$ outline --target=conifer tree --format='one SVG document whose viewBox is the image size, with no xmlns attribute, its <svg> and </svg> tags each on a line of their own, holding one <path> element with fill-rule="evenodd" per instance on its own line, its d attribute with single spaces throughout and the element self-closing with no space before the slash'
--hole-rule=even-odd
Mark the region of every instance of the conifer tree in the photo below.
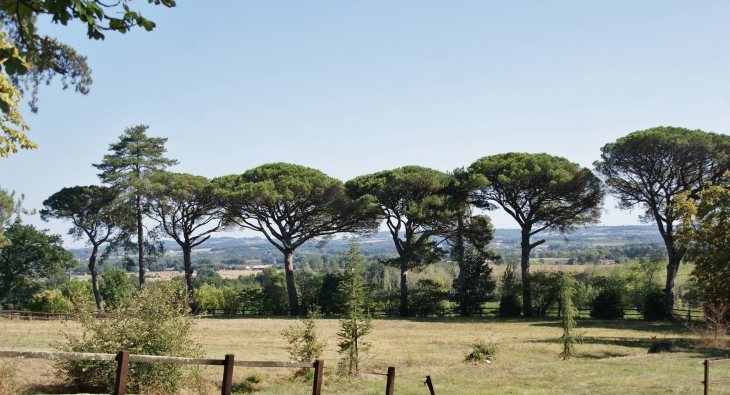
<svg viewBox="0 0 730 395">
<path fill-rule="evenodd" d="M 125 253 L 135 249 L 138 255 L 139 279 L 141 285 L 145 283 L 145 253 L 155 253 L 161 249 L 161 243 L 156 246 L 145 239 L 143 218 L 146 213 L 145 202 L 151 186 L 150 176 L 178 163 L 177 160 L 164 157 L 166 138 L 147 137 L 146 132 L 149 127 L 145 125 L 138 125 L 126 129 L 117 142 L 109 145 L 110 153 L 104 156 L 101 163 L 92 165 L 102 172 L 98 175 L 103 183 L 111 185 L 122 191 L 120 198 L 129 202 L 136 222 L 124 227 L 121 238 Z M 130 243 L 130 238 L 136 232 L 137 243 Z"/>
<path fill-rule="evenodd" d="M 574 318 L 579 314 L 573 303 L 573 297 L 575 293 L 575 280 L 573 276 L 567 273 L 562 273 L 560 280 L 560 315 L 562 320 L 563 332 L 562 336 L 559 338 L 559 342 L 562 346 L 562 352 L 557 356 L 565 360 L 576 355 L 575 348 L 575 344 L 579 342 L 580 337 L 574 334 L 574 330 L 576 325 Z"/>
<path fill-rule="evenodd" d="M 345 272 L 338 286 L 338 293 L 342 301 L 343 317 L 340 321 L 340 330 L 337 334 L 340 339 L 339 352 L 342 356 L 341 367 L 350 372 L 358 372 L 371 344 L 362 340 L 372 330 L 371 317 L 365 310 L 368 296 L 368 288 L 360 274 L 364 263 L 364 257 L 360 250 L 357 240 L 353 239 L 350 244 L 350 250 L 344 256 Z"/>
</svg>

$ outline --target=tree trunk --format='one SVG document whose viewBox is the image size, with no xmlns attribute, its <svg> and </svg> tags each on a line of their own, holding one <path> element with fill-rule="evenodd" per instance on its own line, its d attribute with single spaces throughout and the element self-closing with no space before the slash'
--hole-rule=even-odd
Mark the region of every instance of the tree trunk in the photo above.
<svg viewBox="0 0 730 395">
<path fill-rule="evenodd" d="M 191 248 L 188 244 L 184 246 L 181 246 L 183 251 L 184 268 L 186 285 L 188 296 L 188 302 L 191 309 L 194 313 L 197 309 L 195 298 L 193 283 L 193 274 L 191 254 Z"/>
<path fill-rule="evenodd" d="M 401 267 L 400 286 L 401 284 L 400 305 L 400 317 L 409 317 L 408 294 L 407 279 L 408 275 L 408 271 L 405 265 L 402 265 Z"/>
<path fill-rule="evenodd" d="M 457 262 L 459 266 L 459 287 L 460 313 L 461 316 L 469 316 L 469 309 L 465 302 L 465 293 L 466 283 L 464 263 L 464 241 L 463 234 L 464 222 L 463 215 L 458 215 L 457 220 L 457 227 L 456 242 L 454 248 L 455 249 Z"/>
<path fill-rule="evenodd" d="M 146 270 L 144 260 L 144 244 L 143 225 L 142 221 L 143 217 L 142 210 L 142 197 L 138 193 L 137 197 L 137 233 L 138 249 L 139 271 L 139 275 L 140 287 L 143 286 L 146 280 Z"/>
<path fill-rule="evenodd" d="M 529 256 L 532 248 L 530 244 L 530 229 L 526 229 L 522 228 L 521 253 L 521 267 L 523 299 L 523 312 L 525 316 L 533 316 L 531 301 L 530 269 Z"/>
<path fill-rule="evenodd" d="M 677 251 L 674 247 L 672 241 L 666 243 L 667 247 L 668 257 L 667 272 L 667 276 L 664 291 L 669 301 L 673 301 L 673 290 L 675 283 L 677 274 L 680 264 L 681 260 L 684 255 L 684 251 Z M 668 238 L 671 240 L 671 237 L 665 237 Z"/>
<path fill-rule="evenodd" d="M 98 245 L 93 244 L 93 248 L 89 261 L 88 266 L 91 274 L 92 282 L 92 287 L 98 311 L 103 312 L 104 311 L 102 299 L 99 288 L 99 277 L 98 272 L 96 267 L 96 263 L 98 252 Z"/>
<path fill-rule="evenodd" d="M 299 316 L 298 300 L 296 286 L 294 280 L 293 255 L 295 251 L 292 250 L 287 250 L 284 252 L 285 264 L 285 269 L 287 288 L 290 306 L 290 316 Z"/>
</svg>

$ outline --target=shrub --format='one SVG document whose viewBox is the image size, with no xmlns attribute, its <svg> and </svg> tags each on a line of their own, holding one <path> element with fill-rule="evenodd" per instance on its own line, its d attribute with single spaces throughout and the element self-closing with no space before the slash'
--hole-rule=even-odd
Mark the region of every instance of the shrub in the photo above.
<svg viewBox="0 0 730 395">
<path fill-rule="evenodd" d="M 32 311 L 38 312 L 59 313 L 66 313 L 71 312 L 74 308 L 73 304 L 65 297 L 60 290 L 57 289 L 53 290 L 47 290 L 33 295 L 28 302 L 28 308 Z"/>
<path fill-rule="evenodd" d="M 426 278 L 417 280 L 415 289 L 409 293 L 411 311 L 414 315 L 423 317 L 431 315 L 438 315 L 442 313 L 443 309 L 447 307 L 448 291 L 445 285 L 438 278 Z"/>
<path fill-rule="evenodd" d="M 192 338 L 195 321 L 188 313 L 187 299 L 184 288 L 173 282 L 146 283 L 142 290 L 136 293 L 119 309 L 110 311 L 106 320 L 95 319 L 88 315 L 81 315 L 77 318 L 83 329 L 81 337 L 65 332 L 66 343 L 55 345 L 58 350 L 68 352 L 104 353 L 115 353 L 125 350 L 133 354 L 195 357 L 200 355 L 200 347 Z M 129 363 L 128 390 L 132 393 L 149 392 L 174 393 L 184 385 L 182 365 L 147 363 Z M 60 361 L 55 364 L 57 371 L 75 386 L 81 389 L 93 388 L 112 391 L 116 375 L 116 364 L 112 362 L 84 361 Z"/>
<path fill-rule="evenodd" d="M 609 289 L 601 292 L 597 295 L 592 304 L 590 315 L 592 318 L 607 319 L 623 319 L 623 300 L 622 295 L 618 291 Z"/>
<path fill-rule="evenodd" d="M 307 362 L 316 360 L 320 357 L 326 344 L 319 341 L 318 336 L 317 322 L 321 318 L 321 314 L 317 308 L 310 307 L 307 319 L 303 319 L 281 332 L 287 342 L 286 350 L 294 361 Z"/>
<path fill-rule="evenodd" d="M 539 316 L 545 316 L 548 308 L 558 300 L 560 291 L 560 273 L 539 270 L 529 274 L 532 302 L 532 307 L 535 314 Z"/>
<path fill-rule="evenodd" d="M 71 280 L 58 287 L 62 294 L 70 301 L 73 306 L 73 310 L 77 312 L 86 312 L 96 310 L 96 306 L 91 283 L 85 281 Z"/>
<path fill-rule="evenodd" d="M 499 351 L 501 347 L 500 343 L 490 340 L 489 342 L 485 342 L 481 340 L 477 340 L 472 346 L 472 351 L 466 355 L 464 362 L 475 362 L 477 363 L 485 361 L 491 361 L 496 355 Z"/>
<path fill-rule="evenodd" d="M 113 268 L 107 271 L 101 276 L 101 280 L 99 284 L 99 288 L 102 299 L 104 302 L 104 308 L 110 310 L 116 309 L 122 306 L 131 295 L 134 290 L 134 287 L 130 281 L 127 273 L 124 270 Z"/>
<path fill-rule="evenodd" d="M 522 307 L 519 299 L 517 295 L 512 294 L 508 294 L 502 296 L 500 300 L 499 311 L 499 317 L 504 318 L 511 318 L 520 316 Z"/>
<path fill-rule="evenodd" d="M 668 318 L 671 316 L 672 303 L 664 292 L 660 290 L 653 290 L 645 295 L 643 306 L 643 316 L 645 320 L 660 320 Z"/>
</svg>

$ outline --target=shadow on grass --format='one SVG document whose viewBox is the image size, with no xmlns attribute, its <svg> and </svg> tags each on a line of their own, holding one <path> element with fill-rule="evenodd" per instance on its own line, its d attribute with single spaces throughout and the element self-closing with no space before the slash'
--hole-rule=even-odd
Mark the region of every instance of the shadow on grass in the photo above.
<svg viewBox="0 0 730 395">
<path fill-rule="evenodd" d="M 74 387 L 67 384 L 35 384 L 26 386 L 20 389 L 19 395 L 28 394 L 69 394 L 78 393 L 78 389 Z M 104 393 L 103 389 L 98 391 L 90 393 Z"/>
<path fill-rule="evenodd" d="M 684 326 L 681 322 L 669 320 L 665 321 L 624 320 L 581 319 L 576 321 L 577 329 L 600 329 L 623 330 L 629 330 L 650 332 L 656 334 L 676 337 L 683 335 L 688 335 L 692 333 L 689 329 Z M 553 322 L 543 322 L 531 324 L 534 326 L 543 327 L 550 327 L 561 328 L 561 323 L 557 320 Z"/>
</svg>

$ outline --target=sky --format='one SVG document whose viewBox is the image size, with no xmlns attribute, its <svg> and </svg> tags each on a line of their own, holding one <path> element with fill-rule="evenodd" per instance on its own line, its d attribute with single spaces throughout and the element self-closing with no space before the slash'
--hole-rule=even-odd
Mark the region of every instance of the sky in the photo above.
<svg viewBox="0 0 730 395">
<path fill-rule="evenodd" d="M 32 138 L 41 148 L 0 159 L 0 187 L 25 194 L 25 207 L 40 209 L 45 198 L 64 187 L 100 183 L 91 164 L 97 163 L 128 126 L 146 124 L 150 136 L 167 137 L 168 156 L 181 162 L 169 170 L 213 177 L 239 173 L 262 164 L 282 161 L 316 168 L 341 180 L 406 165 L 420 165 L 444 171 L 468 165 L 484 156 L 508 152 L 548 152 L 588 167 L 600 157 L 600 147 L 631 132 L 657 126 L 675 126 L 729 134 L 730 122 L 730 1 L 510 1 L 315 1 L 309 2 L 220 0 L 213 2 L 179 0 L 176 8 L 155 7 L 142 0 L 128 3 L 158 25 L 151 33 L 138 28 L 124 35 L 110 32 L 104 41 L 90 41 L 82 24 L 62 26 L 40 21 L 41 32 L 56 37 L 88 57 L 94 81 L 88 96 L 61 89 L 60 80 L 40 88 L 39 114 L 22 109 Z M 621 211 L 607 198 L 601 222 L 606 225 L 635 225 L 640 210 Z M 37 215 L 23 221 L 63 235 L 70 225 L 60 221 L 42 222 Z M 497 228 L 516 228 L 514 220 L 501 211 L 489 212 Z M 83 246 L 66 238 L 66 246 Z"/>
</svg>

